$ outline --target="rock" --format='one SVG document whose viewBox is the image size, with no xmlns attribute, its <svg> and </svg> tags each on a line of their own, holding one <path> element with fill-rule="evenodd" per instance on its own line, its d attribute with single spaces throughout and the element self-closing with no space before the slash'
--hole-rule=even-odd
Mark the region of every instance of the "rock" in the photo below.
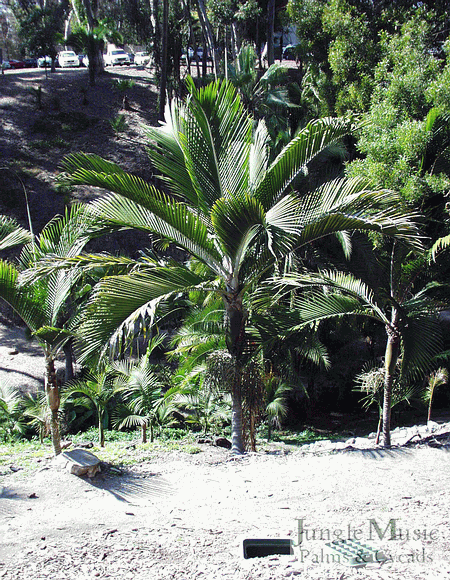
<svg viewBox="0 0 450 580">
<path fill-rule="evenodd" d="M 65 468 L 72 474 L 79 476 L 87 475 L 89 478 L 93 478 L 97 472 L 101 471 L 100 464 L 100 460 L 93 454 L 81 448 L 76 448 L 61 454 L 61 460 L 66 461 Z"/>
<path fill-rule="evenodd" d="M 223 437 L 219 437 L 215 439 L 214 444 L 215 446 L 222 447 L 227 449 L 231 449 L 232 448 L 232 444 L 227 438 Z"/>
<path fill-rule="evenodd" d="M 439 424 L 433 421 L 428 421 L 427 424 L 427 431 L 433 433 L 439 429 L 440 428 Z"/>
</svg>

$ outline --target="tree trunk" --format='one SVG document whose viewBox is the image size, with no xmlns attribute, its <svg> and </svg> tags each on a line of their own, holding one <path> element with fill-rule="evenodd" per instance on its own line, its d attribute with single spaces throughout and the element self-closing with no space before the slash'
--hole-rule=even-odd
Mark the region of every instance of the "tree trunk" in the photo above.
<svg viewBox="0 0 450 580">
<path fill-rule="evenodd" d="M 160 90 L 159 101 L 159 112 L 158 116 L 159 120 L 164 120 L 164 114 L 166 98 L 168 67 L 168 17 L 169 19 L 168 13 L 169 9 L 168 4 L 168 0 L 163 0 L 163 15 L 162 38 L 161 70 Z"/>
<path fill-rule="evenodd" d="M 242 400 L 241 387 L 242 377 L 241 358 L 245 341 L 245 330 L 246 316 L 243 308 L 242 297 L 238 292 L 238 290 L 230 287 L 228 294 L 224 297 L 227 323 L 226 334 L 227 344 L 228 350 L 233 357 L 234 365 L 234 375 L 233 384 L 231 389 L 232 401 L 232 421 L 231 425 L 232 433 L 232 454 L 241 454 L 245 452 L 244 444 L 243 429 Z"/>
<path fill-rule="evenodd" d="M 65 357 L 65 382 L 73 379 L 74 377 L 73 359 L 72 340 L 70 340 L 64 345 L 63 349 Z"/>
<path fill-rule="evenodd" d="M 142 443 L 146 443 L 147 441 L 147 426 L 144 422 L 144 424 L 142 424 Z"/>
<path fill-rule="evenodd" d="M 268 11 L 267 34 L 267 52 L 268 66 L 271 66 L 274 62 L 274 33 L 275 11 L 275 0 L 269 0 L 267 9 Z"/>
<path fill-rule="evenodd" d="M 213 67 L 213 71 L 215 79 L 217 79 L 218 73 L 218 62 L 217 53 L 213 36 L 210 23 L 208 19 L 206 10 L 204 0 L 198 0 L 198 10 L 199 18 L 203 33 L 204 37 L 208 44 L 208 48 L 210 55 L 212 59 Z"/>
<path fill-rule="evenodd" d="M 394 375 L 398 359 L 400 346 L 400 338 L 398 330 L 398 326 L 399 314 L 397 309 L 393 306 L 391 318 L 391 326 L 386 328 L 388 336 L 385 355 L 385 371 L 384 388 L 383 411 L 383 447 L 390 447 L 391 443 L 390 431 L 391 425 L 392 391 L 394 379 Z"/>
<path fill-rule="evenodd" d="M 103 413 L 99 412 L 98 415 L 98 423 L 99 441 L 100 447 L 104 447 L 105 445 L 105 439 L 103 423 Z"/>
<path fill-rule="evenodd" d="M 54 362 L 52 355 L 46 353 L 45 358 L 45 384 L 47 399 L 51 414 L 51 438 L 55 456 L 59 455 L 61 452 L 61 442 L 59 426 L 59 418 L 60 398 Z"/>
<path fill-rule="evenodd" d="M 235 375 L 235 379 L 232 391 L 232 404 L 231 427 L 231 434 L 232 444 L 231 453 L 235 455 L 241 455 L 245 452 L 244 444 L 242 422 L 242 408 L 241 385 L 239 368 L 236 368 Z"/>
</svg>

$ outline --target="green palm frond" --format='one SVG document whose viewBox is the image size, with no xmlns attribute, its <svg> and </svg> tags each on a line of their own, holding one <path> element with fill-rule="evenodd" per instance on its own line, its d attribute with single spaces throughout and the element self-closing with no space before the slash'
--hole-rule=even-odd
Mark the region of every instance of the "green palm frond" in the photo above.
<svg viewBox="0 0 450 580">
<path fill-rule="evenodd" d="M 221 265 L 221 259 L 213 240 L 210 232 L 202 220 L 186 206 L 168 197 L 162 207 L 160 207 L 159 216 L 140 204 L 120 196 L 108 196 L 93 203 L 92 208 L 97 215 L 123 226 L 140 229 L 144 231 L 156 233 L 176 243 L 179 247 L 183 248 L 193 255 L 206 262 L 220 274 L 225 274 Z"/>
<path fill-rule="evenodd" d="M 442 329 L 436 316 L 421 313 L 420 315 L 408 316 L 402 322 L 402 344 L 403 348 L 402 375 L 412 380 L 430 371 L 433 364 L 433 359 L 438 353 L 442 351 L 443 345 Z"/>
<path fill-rule="evenodd" d="M 221 199 L 217 200 L 212 209 L 211 214 L 212 223 L 226 255 L 229 256 L 234 264 L 233 270 L 239 270 L 236 266 L 240 265 L 241 259 L 245 255 L 245 251 L 258 231 L 258 227 L 264 226 L 264 213 L 263 209 L 256 199 L 249 197 L 234 199 Z"/>
<path fill-rule="evenodd" d="M 301 230 L 299 242 L 302 245 L 330 234 L 350 230 L 376 231 L 388 236 L 395 236 L 419 250 L 423 249 L 422 239 L 415 221 L 418 216 L 404 208 L 400 197 L 392 191 L 372 191 L 368 190 L 364 181 L 359 179 L 344 179 L 328 183 L 311 193 L 302 201 L 304 226 Z"/>
<path fill-rule="evenodd" d="M 267 210 L 275 201 L 274 196 L 286 191 L 296 176 L 306 168 L 307 164 L 325 148 L 353 130 L 354 126 L 350 120 L 342 119 L 323 118 L 309 123 L 282 151 L 273 162 L 255 191 L 255 195 Z"/>
<path fill-rule="evenodd" d="M 79 335 L 83 339 L 77 343 L 82 353 L 82 360 L 94 354 L 104 354 L 109 346 L 114 349 L 134 335 L 135 323 L 140 319 L 146 319 L 152 321 L 155 315 L 155 310 L 159 302 L 174 295 L 196 289 L 203 289 L 206 280 L 187 268 L 180 266 L 150 268 L 146 271 L 138 271 L 122 276 L 114 276 L 103 278 L 94 289 L 83 321 L 79 329 Z"/>
<path fill-rule="evenodd" d="M 21 227 L 14 218 L 0 214 L 0 250 L 4 250 L 15 246 L 31 242 L 32 238 L 32 234 L 27 230 Z"/>
<path fill-rule="evenodd" d="M 431 256 L 433 260 L 436 260 L 436 258 L 439 252 L 449 247 L 450 245 L 450 235 L 448 235 L 438 239 L 433 245 L 431 249 Z"/>
<path fill-rule="evenodd" d="M 18 281 L 19 272 L 14 266 L 5 262 L 0 260 L 0 297 L 13 308 L 32 331 L 34 331 L 41 327 L 45 322 L 45 314 L 41 304 L 37 296 L 28 288 L 23 288 L 19 286 Z"/>
</svg>

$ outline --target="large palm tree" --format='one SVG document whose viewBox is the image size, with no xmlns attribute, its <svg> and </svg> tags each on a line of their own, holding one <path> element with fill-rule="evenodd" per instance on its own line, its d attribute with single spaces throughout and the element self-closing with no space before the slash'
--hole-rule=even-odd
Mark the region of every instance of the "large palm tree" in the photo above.
<svg viewBox="0 0 450 580">
<path fill-rule="evenodd" d="M 174 101 L 166 108 L 165 121 L 161 127 L 149 129 L 149 156 L 170 194 L 126 173 L 116 165 L 95 156 L 80 154 L 69 156 L 64 165 L 69 183 L 97 186 L 113 192 L 97 201 L 91 206 L 96 215 L 106 218 L 118 226 L 133 227 L 156 234 L 187 252 L 187 262 L 144 260 L 139 262 L 123 261 L 129 271 L 123 275 L 104 278 L 96 287 L 84 321 L 79 330 L 85 357 L 107 351 L 126 329 L 134 326 L 137 318 L 148 314 L 161 300 L 194 290 L 213 293 L 223 300 L 225 315 L 224 331 L 227 347 L 236 369 L 232 393 L 232 444 L 234 453 L 243 453 L 241 389 L 242 363 L 246 342 L 245 330 L 249 314 L 248 301 L 252 291 L 273 268 L 282 267 L 282 260 L 296 248 L 326 236 L 356 229 L 380 231 L 420 246 L 417 229 L 395 194 L 384 191 L 369 191 L 361 180 L 336 180 L 313 191 L 300 192 L 295 189 L 296 177 L 305 170 L 310 161 L 354 128 L 350 120 L 326 118 L 309 123 L 282 151 L 273 162 L 269 162 L 269 140 L 264 122 L 259 122 L 256 128 L 232 85 L 225 81 L 218 81 L 198 90 L 190 78 L 188 82 L 189 94 L 185 102 Z M 102 259 L 89 257 L 77 259 L 78 267 L 98 265 Z M 118 261 L 105 257 L 103 263 Z"/>
</svg>

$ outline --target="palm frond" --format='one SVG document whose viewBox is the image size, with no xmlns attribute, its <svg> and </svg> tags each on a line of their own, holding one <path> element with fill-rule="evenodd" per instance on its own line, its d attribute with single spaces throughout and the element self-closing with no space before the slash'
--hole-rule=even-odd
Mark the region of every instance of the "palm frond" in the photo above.
<svg viewBox="0 0 450 580">
<path fill-rule="evenodd" d="M 21 227 L 14 218 L 0 214 L 0 250 L 4 250 L 15 246 L 31 242 L 32 238 L 32 234 L 27 230 Z"/>
<path fill-rule="evenodd" d="M 273 162 L 256 189 L 255 194 L 267 210 L 275 202 L 274 196 L 284 193 L 298 174 L 306 168 L 307 164 L 325 148 L 353 130 L 355 126 L 349 119 L 339 118 L 341 119 L 324 118 L 319 120 L 312 121 L 301 131 L 296 136 L 282 151 Z"/>
</svg>

